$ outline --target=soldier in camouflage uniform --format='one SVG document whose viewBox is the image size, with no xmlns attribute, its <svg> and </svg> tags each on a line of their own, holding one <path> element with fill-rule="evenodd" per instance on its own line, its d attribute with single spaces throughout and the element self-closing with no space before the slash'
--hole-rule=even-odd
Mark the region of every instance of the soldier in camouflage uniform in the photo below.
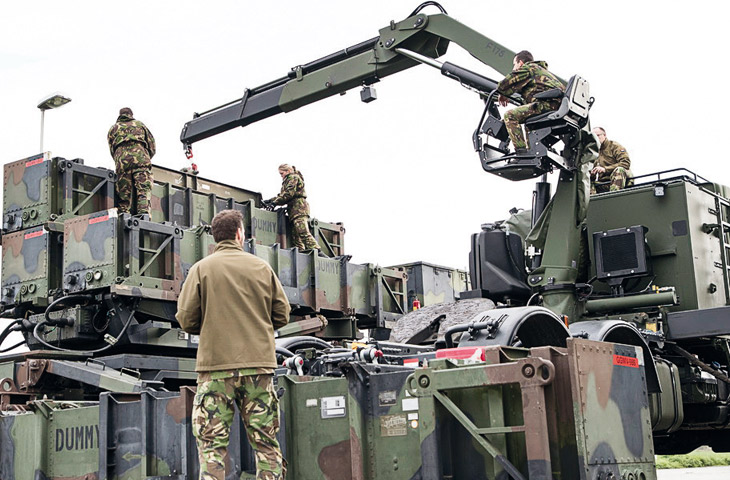
<svg viewBox="0 0 730 480">
<path fill-rule="evenodd" d="M 513 58 L 513 71 L 500 82 L 497 89 L 500 94 L 499 102 L 504 108 L 508 103 L 508 96 L 515 94 L 521 95 L 524 100 L 524 105 L 514 108 L 504 114 L 504 123 L 511 139 L 516 153 L 525 153 L 528 148 L 521 126 L 528 118 L 547 112 L 557 110 L 561 104 L 561 99 L 534 100 L 534 95 L 548 90 L 555 89 L 565 90 L 565 86 L 557 77 L 547 70 L 547 63 L 543 61 L 534 61 L 531 53 L 527 51 L 521 51 Z"/>
<path fill-rule="evenodd" d="M 136 215 L 149 214 L 150 193 L 152 188 L 151 158 L 156 154 L 156 147 L 154 138 L 148 128 L 140 121 L 134 119 L 132 109 L 123 107 L 116 122 L 110 129 L 108 133 L 108 142 L 111 154 L 114 159 L 117 175 L 116 188 L 119 199 L 118 210 L 123 213 L 130 211 L 133 186 L 137 193 Z"/>
<path fill-rule="evenodd" d="M 626 149 L 617 142 L 607 139 L 605 130 L 601 127 L 597 127 L 593 129 L 593 133 L 598 137 L 600 144 L 599 156 L 591 173 L 591 194 L 602 193 L 610 191 L 616 191 L 624 189 L 631 177 L 630 167 L 631 163 Z"/>
<path fill-rule="evenodd" d="M 281 191 L 278 196 L 269 199 L 266 203 L 277 205 L 287 204 L 288 215 L 292 226 L 292 232 L 293 246 L 301 250 L 319 250 L 320 248 L 317 242 L 308 230 L 308 223 L 310 211 L 308 202 L 306 200 L 306 195 L 304 182 L 302 174 L 293 167 L 286 164 L 281 164 L 278 169 L 283 181 Z"/>
<path fill-rule="evenodd" d="M 235 210 L 224 210 L 215 216 L 211 224 L 212 233 L 217 244 L 214 253 L 195 263 L 190 270 L 180 293 L 176 317 L 184 331 L 200 336 L 196 359 L 197 387 L 192 413 L 193 433 L 197 441 L 200 459 L 200 480 L 225 480 L 226 476 L 226 461 L 230 430 L 234 417 L 234 409 L 237 404 L 244 423 L 249 442 L 255 451 L 257 480 L 282 480 L 285 476 L 285 465 L 276 435 L 279 430 L 278 398 L 274 388 L 273 372 L 277 365 L 275 350 L 274 330 L 285 326 L 289 321 L 290 306 L 280 282 L 269 265 L 257 257 L 243 251 L 244 234 L 242 213 Z"/>
</svg>

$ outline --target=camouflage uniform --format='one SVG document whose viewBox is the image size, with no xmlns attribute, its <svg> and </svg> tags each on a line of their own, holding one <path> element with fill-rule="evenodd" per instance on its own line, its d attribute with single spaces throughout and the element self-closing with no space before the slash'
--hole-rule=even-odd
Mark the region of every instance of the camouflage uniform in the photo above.
<svg viewBox="0 0 730 480">
<path fill-rule="evenodd" d="M 270 201 L 277 205 L 287 204 L 288 215 L 292 226 L 292 234 L 293 246 L 303 250 L 319 250 L 320 248 L 316 241 L 309 231 L 308 226 L 308 221 L 310 212 L 308 203 L 306 200 L 306 195 L 303 177 L 299 171 L 295 170 L 284 177 L 281 191 L 278 196 L 274 197 Z"/>
<path fill-rule="evenodd" d="M 198 444 L 200 455 L 200 480 L 225 480 L 225 458 L 229 441 L 230 430 L 234 416 L 234 402 L 238 407 L 245 425 L 249 442 L 255 452 L 258 480 L 277 480 L 284 479 L 286 470 L 280 447 L 275 435 L 279 429 L 278 400 L 273 384 L 273 369 L 261 368 L 245 368 L 236 370 L 205 372 L 200 372 L 192 411 L 193 432 Z"/>
<path fill-rule="evenodd" d="M 594 166 L 601 166 L 607 170 L 599 174 L 591 183 L 591 194 L 602 193 L 610 191 L 617 191 L 623 189 L 626 185 L 631 176 L 630 169 L 630 160 L 626 149 L 617 142 L 606 139 L 601 145 L 599 152 L 599 156 Z"/>
<path fill-rule="evenodd" d="M 535 94 L 556 88 L 564 91 L 565 87 L 560 80 L 547 70 L 547 63 L 543 61 L 532 61 L 526 63 L 521 67 L 507 75 L 499 84 L 497 88 L 498 92 L 506 97 L 516 93 L 521 95 L 524 100 L 524 105 L 515 108 L 505 113 L 504 122 L 515 149 L 524 149 L 528 148 L 521 126 L 528 118 L 547 112 L 557 110 L 561 104 L 559 99 L 532 101 Z"/>
<path fill-rule="evenodd" d="M 120 212 L 129 212 L 130 208 L 133 186 L 137 194 L 137 214 L 149 214 L 150 193 L 152 188 L 151 158 L 156 154 L 156 147 L 154 138 L 148 128 L 140 121 L 134 119 L 132 114 L 119 114 L 117 121 L 110 129 L 108 133 L 108 142 L 110 150 L 115 162 L 117 177 L 116 188 L 119 199 L 118 208 Z"/>
</svg>

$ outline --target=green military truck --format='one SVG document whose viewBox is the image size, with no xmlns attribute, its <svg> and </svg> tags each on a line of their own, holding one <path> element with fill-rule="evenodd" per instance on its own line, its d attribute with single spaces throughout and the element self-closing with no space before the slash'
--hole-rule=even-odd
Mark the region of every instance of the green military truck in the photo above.
<svg viewBox="0 0 730 480">
<path fill-rule="evenodd" d="M 451 284 L 449 303 L 431 303 L 426 281 L 411 283 L 404 269 L 352 264 L 344 251 L 341 224 L 318 224 L 331 247 L 326 258 L 289 248 L 282 214 L 261 209 L 260 195 L 183 173 L 157 170 L 151 219 L 119 215 L 113 207 L 113 172 L 42 154 L 6 166 L 3 227 L 2 316 L 11 320 L 0 336 L 1 349 L 11 332 L 20 332 L 31 351 L 0 358 L 0 479 L 190 479 L 198 475 L 197 455 L 190 425 L 196 339 L 183 333 L 174 321 L 175 299 L 190 265 L 208 253 L 212 244 L 206 225 L 220 208 L 236 208 L 245 213 L 248 251 L 265 259 L 279 275 L 293 308 L 295 322 L 278 332 L 277 353 L 283 366 L 277 373 L 282 408 L 280 437 L 291 479 L 655 479 L 654 453 L 684 453 L 702 445 L 729 452 L 730 280 L 728 270 L 728 196 L 725 188 L 687 171 L 668 171 L 636 179 L 632 188 L 589 197 L 586 176 L 598 148 L 589 128 L 590 84 L 578 75 L 571 77 L 564 92 L 549 92 L 560 108 L 527 121 L 530 150 L 511 154 L 504 124 L 496 107 L 496 81 L 437 58 L 454 42 L 504 75 L 511 71 L 513 52 L 442 13 L 426 15 L 422 5 L 404 20 L 384 26 L 376 37 L 292 70 L 281 78 L 245 92 L 243 98 L 196 116 L 184 126 L 180 139 L 189 155 L 194 142 L 358 87 L 365 102 L 374 100 L 372 83 L 423 62 L 476 93 L 485 110 L 471 139 L 484 171 L 510 181 L 538 179 L 531 212 L 486 226 L 472 237 L 468 281 Z M 255 473 L 253 454 L 237 421 L 231 436 L 226 478 L 251 478 Z M 546 178 L 551 172 L 559 176 L 553 195 Z M 425 304 L 411 313 L 414 296 Z M 392 337 L 406 323 L 410 333 Z"/>
</svg>

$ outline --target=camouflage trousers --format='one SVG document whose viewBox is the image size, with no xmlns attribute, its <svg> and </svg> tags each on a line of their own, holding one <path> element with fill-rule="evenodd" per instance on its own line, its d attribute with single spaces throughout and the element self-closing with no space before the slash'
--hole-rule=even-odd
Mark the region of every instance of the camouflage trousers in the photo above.
<svg viewBox="0 0 730 480">
<path fill-rule="evenodd" d="M 612 172 L 607 182 L 605 177 L 591 182 L 591 194 L 593 194 L 617 191 L 621 190 L 625 188 L 630 178 L 628 171 L 622 167 L 616 167 Z"/>
<path fill-rule="evenodd" d="M 293 247 L 296 247 L 300 250 L 319 250 L 320 248 L 317 242 L 311 234 L 308 227 L 308 217 L 304 216 L 300 216 L 291 220 L 292 232 L 292 239 Z"/>
<path fill-rule="evenodd" d="M 556 110 L 560 106 L 549 102 L 539 101 L 520 106 L 507 111 L 504 115 L 504 123 L 513 145 L 515 149 L 527 149 L 528 147 L 523 131 L 522 126 L 526 120 L 534 116 L 547 112 Z"/>
<path fill-rule="evenodd" d="M 119 201 L 117 206 L 120 213 L 130 212 L 133 188 L 136 193 L 136 214 L 148 214 L 152 184 L 151 162 L 148 155 L 142 146 L 134 144 L 130 146 L 119 146 L 114 154 L 117 177 L 116 190 Z"/>
<path fill-rule="evenodd" d="M 257 480 L 281 480 L 285 478 L 286 467 L 276 435 L 279 429 L 279 418 L 278 399 L 274 389 L 272 374 L 246 374 L 254 369 L 243 369 L 217 372 L 201 372 L 198 376 L 198 382 L 192 413 L 193 433 L 197 441 L 200 460 L 200 480 L 225 480 L 225 462 L 229 440 L 230 430 L 234 417 L 234 404 L 238 406 L 245 426 L 248 439 L 255 452 Z"/>
</svg>

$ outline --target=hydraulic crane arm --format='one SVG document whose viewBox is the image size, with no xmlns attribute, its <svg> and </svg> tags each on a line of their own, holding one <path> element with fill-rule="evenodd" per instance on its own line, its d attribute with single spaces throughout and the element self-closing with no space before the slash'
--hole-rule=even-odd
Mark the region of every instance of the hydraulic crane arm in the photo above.
<svg viewBox="0 0 730 480">
<path fill-rule="evenodd" d="M 496 88 L 497 82 L 447 62 L 442 64 L 433 60 L 444 54 L 450 42 L 458 44 L 480 61 L 505 75 L 511 71 L 514 52 L 444 14 L 426 15 L 417 11 L 401 22 L 392 22 L 380 31 L 378 36 L 304 65 L 293 68 L 286 76 L 253 89 L 247 89 L 242 98 L 195 116 L 192 120 L 186 123 L 181 133 L 181 141 L 189 153 L 192 143 L 240 126 L 242 127 L 282 112 L 289 112 L 303 106 L 360 86 L 369 86 L 384 77 L 423 63 L 428 63 L 440 69 L 443 74 L 479 91 L 489 93 Z"/>
</svg>

